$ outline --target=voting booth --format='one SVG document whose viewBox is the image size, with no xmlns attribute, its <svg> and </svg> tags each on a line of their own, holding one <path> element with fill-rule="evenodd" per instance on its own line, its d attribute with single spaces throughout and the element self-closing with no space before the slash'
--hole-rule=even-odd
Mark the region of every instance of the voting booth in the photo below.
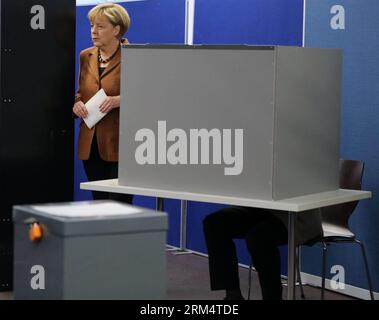
<svg viewBox="0 0 379 320">
<path fill-rule="evenodd" d="M 342 56 L 340 50 L 273 46 L 247 46 L 125 45 L 122 50 L 119 185 L 148 188 L 152 188 L 269 200 L 278 200 L 338 189 L 339 156 L 341 75 Z"/>
<path fill-rule="evenodd" d="M 165 299 L 167 278 L 165 249 L 167 225 L 167 214 L 111 201 L 82 202 L 20 206 L 14 207 L 13 219 L 15 226 L 14 299 Z"/>
</svg>

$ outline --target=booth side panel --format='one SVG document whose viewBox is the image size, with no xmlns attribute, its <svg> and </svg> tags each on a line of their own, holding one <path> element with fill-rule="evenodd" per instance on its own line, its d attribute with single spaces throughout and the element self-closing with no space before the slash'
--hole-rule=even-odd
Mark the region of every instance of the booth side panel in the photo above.
<svg viewBox="0 0 379 320">
<path fill-rule="evenodd" d="M 273 195 L 276 200 L 339 189 L 339 165 L 340 125 L 341 69 L 342 59 L 340 50 L 278 47 L 277 61 L 275 120 L 274 159 L 274 178 Z"/>
</svg>

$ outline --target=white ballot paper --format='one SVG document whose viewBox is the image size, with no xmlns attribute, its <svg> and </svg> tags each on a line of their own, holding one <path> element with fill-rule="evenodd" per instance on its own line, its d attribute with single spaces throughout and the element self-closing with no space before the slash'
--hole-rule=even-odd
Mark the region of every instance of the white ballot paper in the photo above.
<svg viewBox="0 0 379 320">
<path fill-rule="evenodd" d="M 137 208 L 123 204 L 107 202 L 92 203 L 85 201 L 83 202 L 77 202 L 68 204 L 54 205 L 36 205 L 31 207 L 35 210 L 52 215 L 63 217 L 80 218 L 95 217 L 118 216 L 122 216 L 131 214 L 135 214 L 141 212 L 141 210 Z"/>
<path fill-rule="evenodd" d="M 83 119 L 89 129 L 90 129 L 106 115 L 106 113 L 102 113 L 99 109 L 107 97 L 106 92 L 102 89 L 101 88 L 85 105 L 88 111 L 88 115 L 85 119 L 84 117 Z"/>
</svg>

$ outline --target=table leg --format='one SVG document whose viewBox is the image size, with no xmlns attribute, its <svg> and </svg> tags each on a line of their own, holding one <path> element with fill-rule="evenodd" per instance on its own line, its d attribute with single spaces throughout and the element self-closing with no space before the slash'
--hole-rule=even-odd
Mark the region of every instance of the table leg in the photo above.
<svg viewBox="0 0 379 320">
<path fill-rule="evenodd" d="M 156 210 L 159 211 L 164 211 L 164 199 L 162 198 L 156 198 Z"/>
<path fill-rule="evenodd" d="M 290 300 L 295 300 L 295 277 L 296 271 L 295 267 L 296 251 L 295 239 L 296 217 L 296 212 L 288 212 L 288 276 L 287 299 Z"/>
<path fill-rule="evenodd" d="M 186 250 L 186 240 L 187 222 L 187 202 L 186 200 L 182 200 L 181 203 L 181 217 L 180 224 L 181 228 L 180 241 L 180 249 L 182 250 Z"/>
<path fill-rule="evenodd" d="M 187 250 L 186 246 L 187 240 L 187 201 L 185 200 L 181 200 L 180 229 L 180 248 L 174 248 L 169 251 L 173 251 L 173 255 L 191 254 L 192 252 L 188 250 Z"/>
<path fill-rule="evenodd" d="M 156 200 L 156 211 L 162 211 L 160 212 L 164 211 L 164 198 L 157 197 Z M 170 246 L 169 247 L 166 243 L 166 251 L 171 251 Z"/>
<path fill-rule="evenodd" d="M 166 251 L 173 251 L 174 254 L 191 254 L 192 252 L 186 249 L 186 240 L 187 218 L 187 201 L 183 200 L 181 200 L 181 212 L 180 233 L 180 248 L 176 248 L 169 245 L 167 245 L 167 247 Z M 161 198 L 157 197 L 156 200 L 156 210 L 159 211 L 164 211 L 164 198 Z"/>
</svg>

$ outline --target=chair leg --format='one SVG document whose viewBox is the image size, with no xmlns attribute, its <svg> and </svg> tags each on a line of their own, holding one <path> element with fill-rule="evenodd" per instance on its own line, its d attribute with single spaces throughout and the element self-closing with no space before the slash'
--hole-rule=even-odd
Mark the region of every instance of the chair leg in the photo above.
<svg viewBox="0 0 379 320">
<path fill-rule="evenodd" d="M 324 300 L 325 294 L 325 283 L 326 275 L 327 257 L 327 246 L 325 242 L 323 242 L 323 249 L 322 274 L 322 281 L 321 296 L 321 300 Z"/>
<path fill-rule="evenodd" d="M 251 287 L 252 277 L 252 263 L 250 263 L 249 270 L 248 283 L 249 281 L 248 288 L 248 294 L 247 299 L 250 300 Z"/>
<path fill-rule="evenodd" d="M 300 261 L 300 256 L 299 251 L 300 253 L 300 249 L 298 246 L 296 254 L 297 266 L 296 265 L 297 271 L 297 275 L 300 288 L 301 294 L 301 298 L 304 299 L 305 299 L 305 295 L 304 292 L 301 278 Z"/>
<path fill-rule="evenodd" d="M 355 238 L 354 242 L 360 245 L 363 258 L 364 262 L 367 279 L 369 287 L 370 296 L 371 300 L 374 300 L 373 290 L 371 278 L 369 270 L 367 258 L 364 245 L 362 242 L 356 239 Z"/>
</svg>

